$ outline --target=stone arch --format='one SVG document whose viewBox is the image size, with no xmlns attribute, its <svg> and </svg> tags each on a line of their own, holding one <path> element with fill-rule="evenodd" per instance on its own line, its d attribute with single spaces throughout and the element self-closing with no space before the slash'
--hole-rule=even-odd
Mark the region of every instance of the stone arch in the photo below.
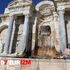
<svg viewBox="0 0 70 70">
<path fill-rule="evenodd" d="M 51 1 L 43 1 L 39 3 L 36 5 L 36 10 L 39 11 L 40 7 L 44 5 L 47 5 L 54 6 L 54 3 Z"/>
<path fill-rule="evenodd" d="M 0 27 L 0 53 L 3 52 L 5 43 L 5 38 L 6 40 L 5 36 L 6 38 L 6 31 L 8 27 L 8 25 L 6 24 L 1 24 Z"/>
<path fill-rule="evenodd" d="M 0 27 L 0 34 L 2 31 L 3 30 L 5 29 L 9 27 L 8 26 L 7 24 L 1 24 Z"/>
</svg>

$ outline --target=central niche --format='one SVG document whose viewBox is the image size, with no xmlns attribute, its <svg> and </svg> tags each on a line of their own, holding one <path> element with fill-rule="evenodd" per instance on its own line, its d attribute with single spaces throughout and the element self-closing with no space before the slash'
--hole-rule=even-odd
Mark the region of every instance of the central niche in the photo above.
<svg viewBox="0 0 70 70">
<path fill-rule="evenodd" d="M 57 52 L 54 46 L 54 44 L 51 44 L 55 41 L 51 38 L 53 37 L 53 28 L 51 27 L 53 27 L 51 23 L 50 21 L 50 23 L 46 22 L 44 25 L 44 23 L 40 23 L 38 26 L 37 33 L 38 33 L 36 37 L 36 42 L 35 46 L 34 55 L 35 56 L 38 58 L 43 58 L 56 57 L 56 54 Z"/>
<path fill-rule="evenodd" d="M 51 30 L 50 26 L 46 25 L 48 26 L 41 26 L 40 28 L 41 32 L 41 36 L 42 35 L 50 36 L 51 32 Z"/>
<path fill-rule="evenodd" d="M 55 47 L 55 43 L 56 37 L 54 34 L 55 34 L 55 30 L 54 25 L 52 22 L 53 21 L 48 21 L 50 22 L 44 22 L 46 23 L 43 22 L 39 23 L 39 24 L 36 30 L 36 37 L 35 48 L 33 52 L 31 53 L 35 54 L 32 56 L 35 56 L 37 58 L 55 58 L 59 57 L 60 53 L 58 52 L 57 51 Z"/>
<path fill-rule="evenodd" d="M 39 37 L 38 42 L 38 46 L 41 47 L 51 47 L 51 27 L 48 25 L 42 25 L 44 26 L 40 26 L 39 30 L 38 39 Z"/>
</svg>

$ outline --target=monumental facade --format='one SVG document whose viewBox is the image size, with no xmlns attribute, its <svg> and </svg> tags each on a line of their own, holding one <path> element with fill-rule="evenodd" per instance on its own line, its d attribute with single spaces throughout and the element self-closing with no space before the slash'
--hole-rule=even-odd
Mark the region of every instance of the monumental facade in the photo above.
<svg viewBox="0 0 70 70">
<path fill-rule="evenodd" d="M 70 10 L 70 1 L 68 0 L 53 0 L 55 1 L 46 0 L 42 1 L 35 6 L 33 5 L 31 0 L 14 0 L 10 3 L 9 4 L 5 10 L 4 14 L 2 15 L 0 15 L 0 51 L 1 55 L 15 54 L 11 56 L 18 55 L 19 55 L 19 56 L 23 54 L 23 52 L 27 52 L 31 53 L 31 55 L 35 53 L 40 56 L 40 54 L 40 53 L 44 53 L 45 54 L 41 54 L 41 55 L 45 56 L 49 55 L 47 54 L 46 53 L 48 50 L 47 48 L 49 47 L 50 48 L 48 49 L 53 48 L 57 51 L 55 53 L 59 52 L 60 54 L 60 52 L 64 53 L 65 49 L 68 48 L 69 48 L 70 44 L 70 12 L 69 14 Z"/>
</svg>

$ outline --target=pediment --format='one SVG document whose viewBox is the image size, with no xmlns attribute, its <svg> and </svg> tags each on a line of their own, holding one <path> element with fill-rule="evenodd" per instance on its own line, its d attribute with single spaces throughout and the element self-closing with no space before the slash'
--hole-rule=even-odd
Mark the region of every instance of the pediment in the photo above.
<svg viewBox="0 0 70 70">
<path fill-rule="evenodd" d="M 9 3 L 8 8 L 12 8 L 22 6 L 30 5 L 32 2 L 31 0 L 13 0 L 13 1 Z"/>
</svg>

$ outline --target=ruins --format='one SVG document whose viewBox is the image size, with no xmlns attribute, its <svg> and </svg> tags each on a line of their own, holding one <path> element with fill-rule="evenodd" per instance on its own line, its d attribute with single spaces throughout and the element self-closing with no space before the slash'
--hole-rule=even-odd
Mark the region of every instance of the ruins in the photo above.
<svg viewBox="0 0 70 70">
<path fill-rule="evenodd" d="M 36 5 L 33 5 L 31 0 L 13 0 L 13 1 L 9 3 L 9 4 L 5 10 L 4 14 L 0 15 L 0 56 L 13 56 L 11 57 L 16 56 L 23 57 L 23 55 L 30 55 L 27 57 L 41 57 L 41 58 L 50 56 L 55 57 L 59 57 L 59 55 L 63 54 L 66 48 L 70 48 L 70 12 L 69 14 L 70 10 L 70 1 L 68 0 L 44 0 L 40 2 L 35 6 Z"/>
</svg>

